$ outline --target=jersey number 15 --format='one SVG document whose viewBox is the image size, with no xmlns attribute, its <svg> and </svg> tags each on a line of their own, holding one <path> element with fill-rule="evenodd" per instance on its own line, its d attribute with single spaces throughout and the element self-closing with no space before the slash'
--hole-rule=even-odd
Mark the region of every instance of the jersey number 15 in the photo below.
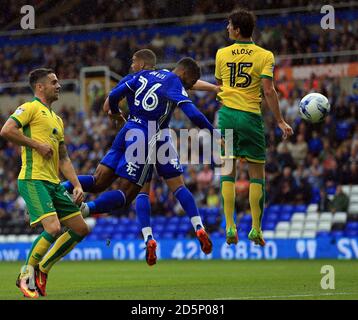
<svg viewBox="0 0 358 320">
<path fill-rule="evenodd" d="M 249 86 L 251 84 L 252 80 L 251 76 L 247 73 L 243 71 L 244 68 L 248 68 L 252 66 L 254 64 L 250 63 L 241 62 L 237 64 L 233 62 L 229 62 L 231 63 L 227 63 L 227 65 L 230 69 L 230 86 L 232 87 L 236 87 L 245 88 Z M 236 78 L 245 78 L 244 82 L 236 83 Z"/>
</svg>

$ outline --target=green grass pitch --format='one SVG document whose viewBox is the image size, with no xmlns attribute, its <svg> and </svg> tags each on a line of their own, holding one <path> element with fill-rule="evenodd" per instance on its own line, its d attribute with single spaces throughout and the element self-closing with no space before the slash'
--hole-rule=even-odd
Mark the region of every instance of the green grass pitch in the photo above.
<svg viewBox="0 0 358 320">
<path fill-rule="evenodd" d="M 54 266 L 50 274 L 47 289 L 48 296 L 39 299 L 76 299 L 83 300 L 88 299 L 159 300 L 186 300 L 207 299 L 211 300 L 254 299 L 293 299 L 297 300 L 306 299 L 358 299 L 358 261 L 322 260 L 287 260 L 265 261 L 201 261 L 197 260 L 185 261 L 169 261 L 161 260 L 153 267 L 148 267 L 144 261 L 109 261 L 77 262 L 61 262 Z M 0 300 L 13 299 L 24 299 L 14 283 L 22 263 L 0 262 Z M 335 273 L 335 289 L 322 290 L 321 285 L 321 280 L 324 275 L 320 272 L 323 265 L 333 265 Z"/>
</svg>

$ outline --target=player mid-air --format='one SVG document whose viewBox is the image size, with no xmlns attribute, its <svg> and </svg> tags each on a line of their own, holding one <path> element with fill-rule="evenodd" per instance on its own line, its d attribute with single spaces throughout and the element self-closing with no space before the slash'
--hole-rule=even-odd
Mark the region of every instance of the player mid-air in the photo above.
<svg viewBox="0 0 358 320">
<path fill-rule="evenodd" d="M 185 187 L 182 175 L 182 169 L 177 155 L 175 149 L 170 142 L 170 135 L 162 130 L 162 139 L 156 143 L 155 152 L 164 144 L 168 145 L 170 149 L 169 154 L 173 156 L 165 163 L 156 162 L 155 166 L 160 176 L 164 177 L 169 187 L 179 201 L 190 218 L 197 236 L 200 242 L 202 250 L 207 254 L 211 252 L 212 246 L 210 239 L 206 233 L 193 197 L 189 190 Z M 115 143 L 98 166 L 94 176 L 78 176 L 85 191 L 94 192 L 99 192 L 110 186 L 113 181 L 118 178 L 116 170 L 120 158 L 123 154 L 123 149 L 118 148 Z M 147 251 L 146 258 L 149 265 L 155 264 L 156 260 L 156 255 L 155 253 L 156 245 L 150 225 L 150 205 L 148 196 L 150 176 L 153 168 L 149 165 L 147 181 L 136 200 L 136 206 L 138 218 L 142 227 L 142 231 L 147 247 Z M 132 67 L 133 71 L 146 70 L 153 70 L 155 63 L 155 54 L 150 50 L 144 49 L 134 53 Z M 130 113 L 129 122 L 140 122 L 145 114 L 137 115 L 136 113 L 138 108 L 135 104 L 135 93 L 129 90 L 126 95 Z M 200 80 L 195 83 L 196 89 L 217 91 L 218 87 Z M 128 80 L 136 76 L 135 73 L 124 78 L 113 91 Z M 71 192 L 72 186 L 68 181 L 64 183 L 67 190 Z M 160 127 L 163 129 L 168 127 L 169 120 Z M 134 170 L 136 166 L 131 166 L 130 171 Z M 120 132 L 116 139 L 124 134 Z M 186 101 L 188 99 L 184 90 Z M 147 124 L 148 120 L 142 122 Z M 179 69 L 183 68 L 179 64 Z M 94 209 L 95 213 L 100 213 Z M 160 112 L 158 109 L 158 116 Z M 199 116 L 204 119 L 202 115 Z"/>
<path fill-rule="evenodd" d="M 219 127 L 224 135 L 225 129 L 233 130 L 233 138 L 225 137 L 225 142 L 233 146 L 233 154 L 225 155 L 224 168 L 234 168 L 229 172 L 222 170 L 221 179 L 221 191 L 226 222 L 226 240 L 228 244 L 237 243 L 238 239 L 237 231 L 234 220 L 236 165 L 236 158 L 241 158 L 247 160 L 250 179 L 249 200 L 252 217 L 252 228 L 248 236 L 250 240 L 261 246 L 265 245 L 261 228 L 261 222 L 264 210 L 265 194 L 265 178 L 264 174 L 265 156 L 265 144 L 264 125 L 261 113 L 261 84 L 268 105 L 272 111 L 279 127 L 282 131 L 284 139 L 293 134 L 293 130 L 285 121 L 280 111 L 278 98 L 273 82 L 274 57 L 272 53 L 256 45 L 251 38 L 255 25 L 255 16 L 251 12 L 244 10 L 239 10 L 230 14 L 227 28 L 230 39 L 236 41 L 232 45 L 219 49 L 216 56 L 215 77 L 222 90 L 218 95 L 222 105 L 219 111 Z"/>
</svg>

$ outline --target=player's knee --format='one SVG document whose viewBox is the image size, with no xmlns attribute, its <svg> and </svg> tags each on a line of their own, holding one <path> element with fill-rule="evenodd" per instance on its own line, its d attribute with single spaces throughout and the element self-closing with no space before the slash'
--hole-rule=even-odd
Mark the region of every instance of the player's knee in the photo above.
<svg viewBox="0 0 358 320">
<path fill-rule="evenodd" d="M 57 237 L 61 232 L 61 227 L 60 223 L 56 221 L 57 222 L 50 223 L 52 224 L 47 225 L 45 229 L 47 233 L 48 233 L 54 237 Z"/>
<path fill-rule="evenodd" d="M 81 236 L 83 237 L 87 236 L 90 232 L 89 226 L 85 223 L 82 224 L 77 227 L 79 228 L 76 228 L 76 233 Z"/>
</svg>

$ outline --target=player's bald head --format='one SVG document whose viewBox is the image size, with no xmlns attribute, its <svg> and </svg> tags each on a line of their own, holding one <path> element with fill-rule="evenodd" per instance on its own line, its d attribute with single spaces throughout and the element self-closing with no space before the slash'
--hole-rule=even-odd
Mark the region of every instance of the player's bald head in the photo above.
<svg viewBox="0 0 358 320">
<path fill-rule="evenodd" d="M 142 49 L 135 52 L 133 56 L 137 58 L 138 59 L 142 60 L 146 69 L 149 68 L 151 69 L 155 67 L 157 61 L 156 55 L 152 50 L 148 49 Z"/>
</svg>

